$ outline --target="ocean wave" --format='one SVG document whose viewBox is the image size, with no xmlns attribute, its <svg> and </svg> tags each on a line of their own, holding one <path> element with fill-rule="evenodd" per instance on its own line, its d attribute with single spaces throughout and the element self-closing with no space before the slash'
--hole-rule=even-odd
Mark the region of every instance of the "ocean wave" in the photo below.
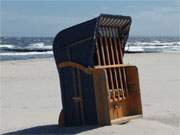
<svg viewBox="0 0 180 135">
<path fill-rule="evenodd" d="M 38 42 L 40 43 L 36 43 L 30 44 L 26 46 L 17 46 L 9 44 L 0 44 L 0 51 L 3 52 L 3 51 L 10 52 L 36 52 L 51 51 L 52 49 L 52 45 L 46 45 L 42 42 Z"/>
<path fill-rule="evenodd" d="M 52 44 L 52 42 L 42 41 L 35 41 L 31 39 L 33 41 L 25 42 L 23 41 L 25 40 L 16 43 L 12 41 L 13 42 L 1 42 L 0 45 L 0 60 L 5 60 L 10 59 L 8 60 L 15 59 L 36 58 L 53 57 Z M 174 40 L 176 41 L 162 41 L 156 40 L 148 42 L 149 41 L 140 41 L 136 40 L 138 41 L 128 41 L 126 46 L 125 48 L 125 52 L 136 53 L 147 53 L 166 52 L 180 52 L 180 41 Z"/>
<path fill-rule="evenodd" d="M 138 46 L 130 46 L 132 47 L 128 46 L 130 47 L 126 46 L 125 49 L 126 52 L 143 52 L 144 50 L 142 47 Z"/>
<path fill-rule="evenodd" d="M 135 41 L 137 42 L 127 42 L 127 46 L 172 46 L 177 45 L 175 46 L 180 46 L 180 41 L 174 42 L 163 42 L 156 40 L 155 41 L 147 42 Z"/>
<path fill-rule="evenodd" d="M 41 54 L 42 55 L 43 54 L 47 55 L 45 54 L 51 54 L 52 56 L 53 52 L 52 51 L 49 51 L 45 52 L 8 52 L 0 53 L 0 56 L 22 56 L 33 55 L 37 55 Z"/>
<path fill-rule="evenodd" d="M 9 48 L 7 49 L 11 48 L 9 49 L 14 48 L 14 46 L 10 44 L 0 44 L 0 49 L 7 48 Z"/>
<path fill-rule="evenodd" d="M 49 51 L 45 52 L 8 52 L 0 53 L 0 59 L 1 61 L 12 60 L 23 60 L 37 58 L 48 58 L 53 56 L 53 52 L 52 51 Z"/>
<path fill-rule="evenodd" d="M 42 42 L 38 42 L 40 43 L 29 44 L 26 48 L 32 50 L 40 49 L 39 50 L 41 49 L 44 50 L 52 50 L 52 45 L 46 45 Z"/>
<path fill-rule="evenodd" d="M 143 53 L 149 52 L 153 52 L 151 53 L 156 52 L 180 52 L 180 46 L 126 46 L 125 49 L 126 52 L 145 52 Z"/>
<path fill-rule="evenodd" d="M 128 52 L 180 52 L 180 43 L 179 41 L 173 42 L 164 42 L 156 40 L 149 42 L 135 41 L 137 42 L 127 42 L 127 44 L 125 48 L 125 51 Z"/>
</svg>

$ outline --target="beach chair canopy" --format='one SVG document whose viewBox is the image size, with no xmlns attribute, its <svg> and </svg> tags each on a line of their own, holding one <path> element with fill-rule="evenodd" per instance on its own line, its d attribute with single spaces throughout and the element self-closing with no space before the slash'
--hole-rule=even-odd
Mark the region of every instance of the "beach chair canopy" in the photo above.
<svg viewBox="0 0 180 135">
<path fill-rule="evenodd" d="M 92 56 L 97 54 L 95 54 L 96 42 L 96 38 L 100 36 L 102 37 L 104 36 L 108 37 L 112 36 L 114 37 L 119 36 L 117 37 L 121 39 L 122 45 L 123 55 L 126 42 L 128 38 L 131 22 L 131 17 L 127 16 L 115 15 L 101 14 L 101 15 L 95 18 L 66 29 L 59 32 L 55 38 L 54 41 L 53 45 L 54 55 L 57 63 L 60 63 L 64 61 L 72 61 L 72 56 L 73 54 L 73 58 L 80 57 L 86 61 L 86 62 L 75 61 L 80 63 L 84 65 L 85 66 L 91 66 L 95 65 L 92 58 L 96 56 Z M 109 27 L 112 29 L 112 33 L 108 31 L 107 27 Z M 74 53 L 78 54 L 77 55 L 76 57 Z M 66 50 L 69 49 L 69 52 Z"/>
</svg>

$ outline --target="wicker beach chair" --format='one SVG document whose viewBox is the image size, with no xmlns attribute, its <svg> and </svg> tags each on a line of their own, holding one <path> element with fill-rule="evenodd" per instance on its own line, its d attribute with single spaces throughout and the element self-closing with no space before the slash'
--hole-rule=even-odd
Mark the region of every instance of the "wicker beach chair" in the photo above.
<svg viewBox="0 0 180 135">
<path fill-rule="evenodd" d="M 59 126 L 70 126 L 93 125 L 100 125 L 98 126 L 110 125 L 114 123 L 122 123 L 127 121 L 130 119 L 140 117 L 142 116 L 142 107 L 141 102 L 139 80 L 138 75 L 138 71 L 136 66 L 124 64 L 124 58 L 123 60 L 125 44 L 128 38 L 131 22 L 131 18 L 128 16 L 113 15 L 101 14 L 101 15 L 93 19 L 63 30 L 57 34 L 54 40 L 53 47 L 54 55 L 59 75 L 60 80 L 62 103 L 63 108 L 59 118 Z"/>
</svg>

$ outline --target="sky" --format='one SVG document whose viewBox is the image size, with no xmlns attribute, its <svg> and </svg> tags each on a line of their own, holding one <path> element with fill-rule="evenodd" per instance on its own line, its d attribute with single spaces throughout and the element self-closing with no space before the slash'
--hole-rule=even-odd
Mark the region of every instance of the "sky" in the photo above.
<svg viewBox="0 0 180 135">
<path fill-rule="evenodd" d="M 77 0 L 41 0 L 0 0 L 0 25 L 1 23 L 0 32 L 0 36 L 4 36 L 33 37 L 53 37 L 60 31 L 66 28 L 98 16 L 99 14 L 104 13 L 110 14 L 132 16 L 132 24 L 130 32 L 131 36 L 180 36 L 180 2 L 177 0 L 113 0 L 93 0 L 89 1 Z"/>
</svg>

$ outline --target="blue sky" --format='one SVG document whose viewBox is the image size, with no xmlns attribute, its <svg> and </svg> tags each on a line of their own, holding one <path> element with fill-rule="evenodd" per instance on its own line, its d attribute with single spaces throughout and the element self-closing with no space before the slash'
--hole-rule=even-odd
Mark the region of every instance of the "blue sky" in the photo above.
<svg viewBox="0 0 180 135">
<path fill-rule="evenodd" d="M 1 36 L 54 36 L 61 30 L 68 27 L 95 17 L 102 13 L 114 14 L 121 15 L 128 15 L 132 17 L 132 25 L 130 33 L 131 36 L 180 36 L 180 2 L 177 0 L 118 0 L 95 0 L 87 1 L 83 0 L 79 1 L 68 0 L 64 1 L 60 0 L 17 0 L 1 0 L 1 16 L 0 20 L 1 24 Z"/>
</svg>

